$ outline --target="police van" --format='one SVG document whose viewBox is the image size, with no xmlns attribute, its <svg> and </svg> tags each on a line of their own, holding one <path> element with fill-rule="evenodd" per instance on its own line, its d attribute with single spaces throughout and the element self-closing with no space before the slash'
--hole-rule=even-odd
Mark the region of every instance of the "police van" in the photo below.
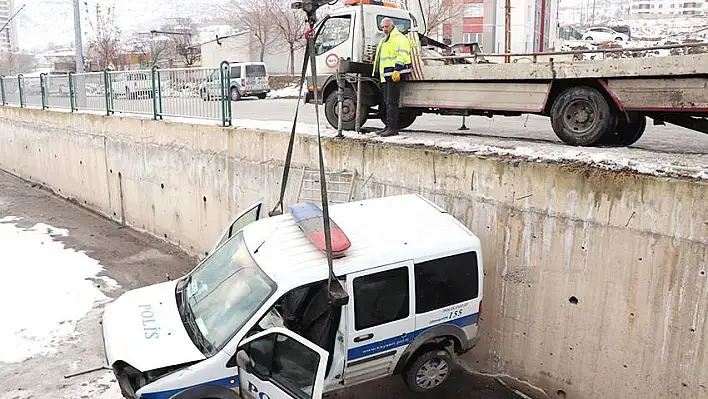
<svg viewBox="0 0 708 399">
<path fill-rule="evenodd" d="M 440 386 L 450 375 L 454 357 L 470 350 L 479 340 L 478 322 L 482 308 L 483 264 L 480 240 L 454 217 L 422 196 L 412 194 L 330 205 L 333 259 L 331 274 L 323 247 L 322 214 L 316 205 L 300 204 L 281 215 L 261 219 L 261 202 L 235 217 L 209 255 L 181 279 L 128 291 L 107 306 L 103 316 L 103 334 L 106 357 L 126 398 L 154 399 L 319 398 L 325 393 L 395 374 L 401 375 L 411 390 L 424 393 Z M 340 284 L 348 296 L 345 304 L 330 300 L 330 284 Z"/>
</svg>

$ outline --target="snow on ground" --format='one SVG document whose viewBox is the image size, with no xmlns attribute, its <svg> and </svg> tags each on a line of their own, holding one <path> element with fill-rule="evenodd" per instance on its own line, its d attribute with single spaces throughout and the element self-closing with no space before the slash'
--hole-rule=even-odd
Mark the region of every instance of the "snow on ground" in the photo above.
<svg viewBox="0 0 708 399">
<path fill-rule="evenodd" d="M 15 217 L 0 218 L 0 253 L 3 258 L 0 264 L 0 271 L 6 283 L 0 293 L 0 303 L 9 304 L 14 306 L 3 306 L 3 321 L 0 325 L 0 363 L 17 363 L 35 356 L 53 355 L 62 342 L 74 334 L 77 322 L 88 314 L 96 304 L 108 299 L 90 280 L 103 270 L 99 262 L 89 257 L 85 253 L 66 248 L 64 244 L 53 238 L 68 236 L 68 231 L 40 223 L 26 229 L 17 226 Z M 116 281 L 110 281 L 111 285 L 117 287 Z"/>
<path fill-rule="evenodd" d="M 307 89 L 305 86 L 299 96 L 299 84 L 291 84 L 281 89 L 275 90 L 268 93 L 268 98 L 297 98 L 301 95 L 307 94 Z"/>
<path fill-rule="evenodd" d="M 437 135 L 426 132 L 404 131 L 398 136 L 381 138 L 374 133 L 357 134 L 352 131 L 346 131 L 342 134 L 349 139 L 373 141 L 408 146 L 423 146 L 480 156 L 498 156 L 537 162 L 584 164 L 606 170 L 626 170 L 648 175 L 685 177 L 704 180 L 708 180 L 708 156 L 698 156 L 698 161 L 694 158 L 683 159 L 672 153 L 662 153 L 633 149 L 630 157 L 628 148 L 577 147 L 547 143 L 524 142 L 517 146 L 506 142 L 497 141 L 494 145 L 489 138 L 476 136 L 463 136 Z M 233 123 L 236 128 L 269 130 L 289 133 L 292 128 L 292 122 L 284 121 L 270 121 L 237 119 Z M 317 125 L 298 123 L 296 133 L 312 135 L 317 134 Z M 333 137 L 337 132 L 328 125 L 320 123 L 320 131 L 323 136 Z"/>
</svg>

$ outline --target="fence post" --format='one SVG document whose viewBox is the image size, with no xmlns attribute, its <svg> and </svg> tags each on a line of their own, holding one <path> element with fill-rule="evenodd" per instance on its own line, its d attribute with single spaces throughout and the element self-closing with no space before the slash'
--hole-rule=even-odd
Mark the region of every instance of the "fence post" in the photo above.
<svg viewBox="0 0 708 399">
<path fill-rule="evenodd" d="M 76 103 L 75 100 L 75 95 L 73 77 L 73 72 L 69 72 L 68 75 L 68 86 L 69 90 L 70 108 L 71 112 L 74 112 Z"/>
<path fill-rule="evenodd" d="M 5 77 L 4 75 L 0 75 L 0 90 L 2 98 L 2 106 L 3 106 L 7 105 L 6 96 L 5 86 L 4 81 Z"/>
<path fill-rule="evenodd" d="M 159 73 L 158 70 L 159 66 L 155 65 L 151 68 L 152 86 L 153 113 L 154 120 L 157 120 L 159 115 L 161 118 L 161 110 L 158 110 L 158 95 L 161 101 L 161 89 L 159 85 L 159 80 L 156 79 Z"/>
<path fill-rule="evenodd" d="M 46 96 L 47 95 L 47 91 L 45 87 L 46 86 L 47 78 L 46 80 L 47 73 L 40 73 L 40 88 L 41 100 L 42 110 L 48 109 Z"/>
<path fill-rule="evenodd" d="M 109 70 L 107 67 L 104 71 L 104 89 L 105 95 L 106 113 L 107 117 L 111 115 L 111 109 L 112 85 L 110 81 Z"/>
<path fill-rule="evenodd" d="M 232 125 L 232 107 L 230 95 L 230 65 L 228 61 L 222 61 L 220 65 L 221 96 L 222 104 L 222 126 L 226 127 Z"/>
<path fill-rule="evenodd" d="M 19 96 L 20 108 L 23 108 L 24 106 L 23 84 L 23 74 L 18 74 L 17 78 L 18 80 L 18 88 Z"/>
<path fill-rule="evenodd" d="M 159 67 L 156 72 L 157 78 L 157 82 L 159 93 L 158 101 L 159 113 L 159 118 L 163 120 L 163 105 L 161 91 L 161 79 Z"/>
</svg>

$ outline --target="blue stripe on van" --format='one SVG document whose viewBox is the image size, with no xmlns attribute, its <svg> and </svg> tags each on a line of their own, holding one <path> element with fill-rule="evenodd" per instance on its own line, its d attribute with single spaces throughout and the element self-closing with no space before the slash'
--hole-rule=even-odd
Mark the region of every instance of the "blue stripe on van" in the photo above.
<svg viewBox="0 0 708 399">
<path fill-rule="evenodd" d="M 140 397 L 140 399 L 169 399 L 174 395 L 188 389 L 200 386 L 213 385 L 218 386 L 222 386 L 227 388 L 234 389 L 239 386 L 239 375 L 229 377 L 225 378 L 185 387 L 166 391 L 153 392 L 147 393 L 143 393 Z"/>
<path fill-rule="evenodd" d="M 449 324 L 455 325 L 459 327 L 465 327 L 470 325 L 477 324 L 479 313 L 474 313 L 474 314 L 437 324 L 432 325 L 412 332 L 402 337 L 400 336 L 387 339 L 348 350 L 348 360 L 353 360 L 396 348 L 409 344 L 411 342 L 417 337 L 429 329 L 435 327 L 442 325 Z"/>
</svg>

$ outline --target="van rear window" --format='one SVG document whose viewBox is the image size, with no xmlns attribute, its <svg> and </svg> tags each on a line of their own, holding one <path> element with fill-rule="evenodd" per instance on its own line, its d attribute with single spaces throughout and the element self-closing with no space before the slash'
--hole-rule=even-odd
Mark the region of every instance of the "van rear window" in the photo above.
<svg viewBox="0 0 708 399">
<path fill-rule="evenodd" d="M 266 77 L 266 70 L 264 66 L 262 65 L 250 65 L 246 66 L 246 73 L 247 77 Z"/>
<path fill-rule="evenodd" d="M 473 251 L 415 264 L 416 306 L 416 313 L 420 314 L 470 300 L 478 297 L 479 289 L 477 253 Z"/>
</svg>

